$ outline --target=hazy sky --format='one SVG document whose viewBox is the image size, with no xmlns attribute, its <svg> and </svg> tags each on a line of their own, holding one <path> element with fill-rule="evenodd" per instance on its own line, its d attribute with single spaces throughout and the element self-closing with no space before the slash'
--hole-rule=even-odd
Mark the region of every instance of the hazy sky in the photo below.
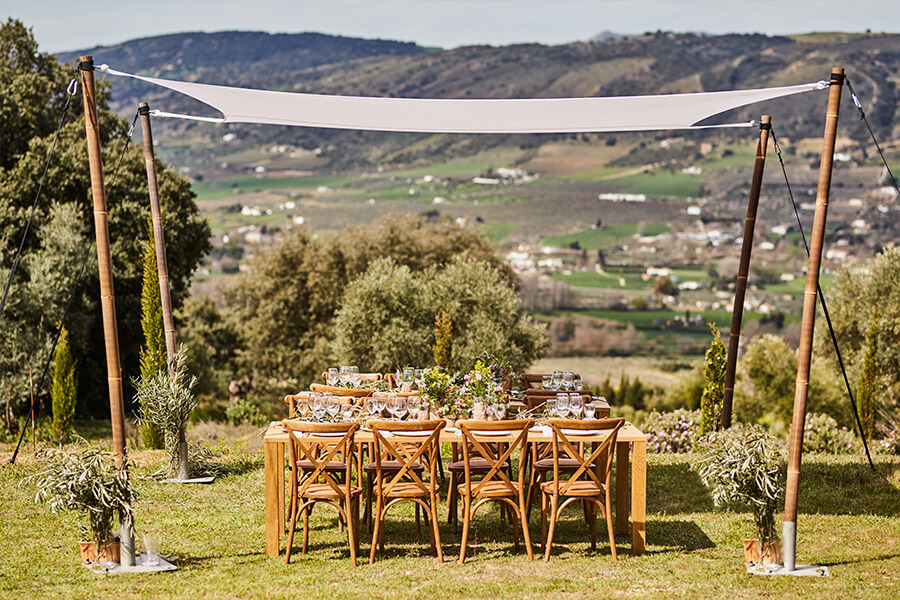
<svg viewBox="0 0 900 600">
<path fill-rule="evenodd" d="M 0 17 L 15 17 L 31 27 L 42 50 L 53 52 L 82 49 L 167 33 L 190 31 L 252 30 L 293 33 L 311 31 L 348 36 L 413 41 L 424 46 L 454 47 L 475 44 L 503 45 L 522 42 L 554 44 L 583 40 L 603 31 L 632 34 L 660 30 L 683 32 L 784 34 L 817 31 L 900 31 L 900 1 L 894 0 L 251 0 L 0 0 Z"/>
</svg>

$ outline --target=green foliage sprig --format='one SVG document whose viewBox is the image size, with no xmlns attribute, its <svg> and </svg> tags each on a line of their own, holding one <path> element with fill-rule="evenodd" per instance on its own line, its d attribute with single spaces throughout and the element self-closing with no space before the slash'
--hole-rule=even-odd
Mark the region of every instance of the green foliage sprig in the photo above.
<svg viewBox="0 0 900 600">
<path fill-rule="evenodd" d="M 704 455 L 691 467 L 711 491 L 715 506 L 727 506 L 735 504 L 748 505 L 752 509 L 754 521 L 763 552 L 777 538 L 775 519 L 775 514 L 781 495 L 781 460 L 776 439 L 761 426 L 739 423 L 726 430 L 709 434 L 700 444 Z"/>
<path fill-rule="evenodd" d="M 34 503 L 47 503 L 54 514 L 62 510 L 72 510 L 84 513 L 88 518 L 89 530 L 98 552 L 106 548 L 113 537 L 113 530 L 117 516 L 119 522 L 131 521 L 135 502 L 138 498 L 129 476 L 127 458 L 118 469 L 112 455 L 97 447 L 88 447 L 75 454 L 55 449 L 47 450 L 44 455 L 50 459 L 48 464 L 38 473 L 22 481 L 20 485 L 32 484 L 37 488 Z"/>
</svg>

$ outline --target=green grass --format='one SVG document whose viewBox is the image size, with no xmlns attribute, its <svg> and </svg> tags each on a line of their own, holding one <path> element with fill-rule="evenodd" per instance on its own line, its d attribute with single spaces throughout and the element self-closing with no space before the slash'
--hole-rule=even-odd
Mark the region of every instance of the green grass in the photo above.
<svg viewBox="0 0 900 600">
<path fill-rule="evenodd" d="M 270 190 L 283 190 L 287 189 L 306 190 L 314 189 L 320 186 L 327 186 L 331 188 L 338 188 L 357 181 L 356 179 L 340 177 L 324 176 L 279 177 L 265 176 L 261 177 L 251 176 L 241 176 L 192 183 L 192 189 L 197 195 L 197 202 L 216 200 L 233 196 L 238 189 L 241 193 L 249 193 Z"/>
<path fill-rule="evenodd" d="M 441 506 L 441 536 L 446 562 L 440 565 L 430 554 L 426 535 L 417 537 L 411 509 L 401 506 L 389 513 L 386 548 L 372 567 L 364 559 L 356 569 L 349 562 L 345 535 L 338 532 L 332 510 L 323 507 L 313 513 L 309 555 L 301 556 L 297 540 L 291 565 L 264 555 L 263 471 L 258 453 L 249 471 L 219 478 L 213 485 L 180 486 L 140 480 L 136 519 L 138 535 L 149 531 L 161 540 L 161 551 L 179 567 L 177 572 L 139 575 L 97 575 L 78 565 L 78 515 L 67 513 L 52 515 L 46 507 L 32 504 L 33 490 L 17 484 L 39 466 L 27 451 L 15 465 L 6 465 L 9 447 L 3 446 L 1 480 L 3 532 L 0 599 L 45 598 L 244 598 L 600 598 L 734 598 L 861 599 L 898 597 L 900 587 L 900 460 L 877 456 L 877 475 L 868 470 L 862 457 L 805 455 L 801 475 L 797 564 L 827 564 L 833 576 L 821 579 L 753 576 L 745 573 L 741 540 L 753 532 L 749 513 L 716 511 L 707 491 L 690 468 L 693 455 L 652 455 L 648 457 L 647 524 L 647 553 L 632 557 L 630 535 L 617 536 L 618 561 L 612 560 L 601 521 L 597 553 L 591 553 L 579 509 L 573 507 L 558 529 L 551 562 L 528 561 L 522 552 L 513 553 L 510 527 L 501 533 L 496 509 L 489 507 L 478 513 L 473 534 L 478 543 L 464 566 L 455 563 L 460 538 L 445 525 L 446 509 Z M 160 453 L 133 452 L 144 474 L 161 465 Z M 539 540 L 539 518 L 536 510 L 531 519 L 532 538 Z M 369 536 L 362 534 L 362 554 L 368 554 Z"/>
<path fill-rule="evenodd" d="M 505 222 L 490 222 L 482 225 L 488 238 L 492 243 L 496 244 L 500 242 L 508 236 L 519 227 L 519 223 Z"/>
<path fill-rule="evenodd" d="M 653 236 L 672 232 L 671 228 L 664 223 L 654 223 L 630 224 L 617 224 L 607 226 L 600 230 L 586 229 L 580 233 L 556 236 L 549 236 L 542 238 L 541 244 L 545 246 L 562 247 L 568 247 L 574 242 L 578 242 L 581 248 L 588 250 L 608 249 L 618 245 L 627 244 L 638 233 L 645 236 Z"/>
<path fill-rule="evenodd" d="M 623 185 L 627 187 L 627 191 L 634 194 L 644 194 L 652 196 L 662 196 L 695 197 L 699 196 L 700 186 L 702 175 L 690 175 L 660 170 L 650 170 L 645 172 L 618 178 L 612 181 L 618 185 Z"/>
</svg>

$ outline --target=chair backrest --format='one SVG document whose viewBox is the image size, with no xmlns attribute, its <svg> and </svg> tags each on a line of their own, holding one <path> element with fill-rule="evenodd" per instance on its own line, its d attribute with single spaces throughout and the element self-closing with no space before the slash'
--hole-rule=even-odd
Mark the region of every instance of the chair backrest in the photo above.
<svg viewBox="0 0 900 600">
<path fill-rule="evenodd" d="M 502 468 L 516 450 L 520 452 L 525 447 L 528 431 L 534 424 L 532 418 L 506 421 L 477 421 L 473 420 L 459 421 L 458 425 L 464 436 L 463 453 L 465 480 L 468 496 L 475 497 L 488 483 L 497 482 L 504 484 L 512 495 L 516 488 Z M 489 470 L 480 480 L 472 481 L 471 460 L 482 459 L 488 462 Z M 524 485 L 524 461 L 519 460 L 518 481 L 520 488 Z M 498 439 L 498 433 L 506 432 L 514 438 L 510 441 Z"/>
<path fill-rule="evenodd" d="M 542 378 L 551 376 L 551 374 L 531 373 L 524 373 L 520 375 L 520 379 L 523 385 L 526 390 L 536 388 L 540 388 L 542 384 Z M 580 374 L 574 372 L 574 377 L 577 379 L 581 379 Z"/>
<path fill-rule="evenodd" d="M 374 461 L 376 465 L 376 478 L 378 495 L 389 494 L 393 487 L 405 477 L 425 494 L 436 486 L 437 463 L 440 459 L 440 448 L 439 435 L 445 424 L 444 420 L 414 421 L 410 422 L 373 420 L 367 423 L 372 430 L 375 441 Z M 429 480 L 427 485 L 412 467 L 424 459 L 429 464 Z M 397 461 L 400 470 L 391 469 L 392 478 L 388 481 L 384 481 L 382 466 L 383 461 Z"/>
<path fill-rule="evenodd" d="M 371 395 L 375 390 L 372 388 L 346 388 L 315 383 L 310 385 L 311 391 L 318 392 L 330 392 L 336 396 L 342 396 L 363 397 Z"/>
<path fill-rule="evenodd" d="M 310 485 L 314 483 L 320 478 L 338 494 L 349 495 L 351 480 L 351 465 L 353 461 L 348 460 L 344 461 L 345 467 L 343 482 L 336 481 L 332 473 L 326 471 L 327 465 L 339 455 L 348 456 L 352 450 L 355 434 L 359 427 L 357 422 L 320 423 L 290 420 L 283 420 L 282 425 L 288 431 L 289 443 L 289 460 L 293 472 L 298 474 L 298 497 L 302 497 Z M 297 464 L 302 459 L 312 464 L 312 469 L 299 470 Z"/>
<path fill-rule="evenodd" d="M 548 422 L 553 434 L 552 443 L 554 470 L 553 482 L 555 493 L 564 495 L 572 485 L 586 474 L 598 487 L 609 486 L 616 442 L 618 432 L 624 424 L 624 419 L 605 419 L 593 420 L 559 419 L 550 418 Z M 590 433 L 606 432 L 605 438 L 599 444 L 595 444 L 593 451 L 587 456 L 573 445 L 573 438 L 579 447 L 583 447 L 583 436 Z M 578 461 L 579 465 L 577 469 L 568 480 L 560 481 L 560 467 L 559 462 L 562 457 Z M 600 467 L 600 477 L 591 465 L 597 463 Z"/>
</svg>

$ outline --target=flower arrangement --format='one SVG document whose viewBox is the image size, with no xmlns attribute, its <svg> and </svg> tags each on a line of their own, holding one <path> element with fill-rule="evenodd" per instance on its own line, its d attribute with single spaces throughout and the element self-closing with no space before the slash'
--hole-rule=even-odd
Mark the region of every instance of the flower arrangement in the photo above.
<svg viewBox="0 0 900 600">
<path fill-rule="evenodd" d="M 489 371 L 491 379 L 496 383 L 505 386 L 509 380 L 515 377 L 515 373 L 510 362 L 499 357 L 492 353 L 485 351 L 476 357 L 475 361 L 476 365 L 479 363 Z"/>
</svg>

